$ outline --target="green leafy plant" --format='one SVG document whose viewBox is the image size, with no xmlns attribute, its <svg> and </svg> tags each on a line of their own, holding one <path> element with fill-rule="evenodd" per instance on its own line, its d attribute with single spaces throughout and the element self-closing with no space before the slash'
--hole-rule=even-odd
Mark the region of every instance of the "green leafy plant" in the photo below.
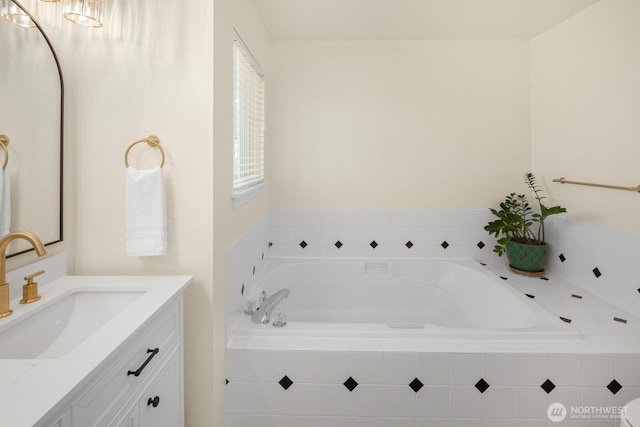
<svg viewBox="0 0 640 427">
<path fill-rule="evenodd" d="M 530 205 L 525 194 L 510 193 L 499 206 L 499 209 L 490 209 L 491 213 L 498 218 L 489 222 L 484 228 L 491 235 L 496 236 L 497 243 L 493 250 L 500 256 L 506 252 L 507 244 L 511 241 L 525 244 L 538 245 L 546 244 L 544 222 L 547 217 L 556 214 L 565 213 L 566 209 L 560 206 L 547 207 L 541 201 L 547 197 L 541 195 L 542 189 L 538 184 L 534 175 L 530 172 L 525 174 L 525 182 L 534 195 L 538 205 L 537 212 Z"/>
</svg>

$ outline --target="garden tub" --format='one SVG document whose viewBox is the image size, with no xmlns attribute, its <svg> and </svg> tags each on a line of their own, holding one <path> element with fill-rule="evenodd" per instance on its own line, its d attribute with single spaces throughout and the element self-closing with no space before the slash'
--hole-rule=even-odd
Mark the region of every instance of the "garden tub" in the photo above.
<svg viewBox="0 0 640 427">
<path fill-rule="evenodd" d="M 438 339 L 495 339 L 499 340 L 528 339 L 579 339 L 580 335 L 575 329 L 525 295 L 511 287 L 507 281 L 496 275 L 479 262 L 469 259 L 449 259 L 395 260 L 274 258 L 270 260 L 248 298 L 257 300 L 263 290 L 268 296 L 282 289 L 290 289 L 290 295 L 274 309 L 270 320 L 276 319 L 278 311 L 283 313 L 287 325 L 280 328 L 251 322 L 250 316 L 242 316 L 234 327 L 233 336 L 256 336 Z"/>
</svg>

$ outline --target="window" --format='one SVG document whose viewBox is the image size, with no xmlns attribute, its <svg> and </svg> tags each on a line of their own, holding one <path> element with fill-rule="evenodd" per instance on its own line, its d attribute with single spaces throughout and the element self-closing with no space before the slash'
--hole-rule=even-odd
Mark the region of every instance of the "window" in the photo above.
<svg viewBox="0 0 640 427">
<path fill-rule="evenodd" d="M 240 37 L 236 32 L 234 39 L 234 123 L 233 180 L 234 198 L 237 193 L 264 182 L 264 74 L 260 66 Z"/>
</svg>

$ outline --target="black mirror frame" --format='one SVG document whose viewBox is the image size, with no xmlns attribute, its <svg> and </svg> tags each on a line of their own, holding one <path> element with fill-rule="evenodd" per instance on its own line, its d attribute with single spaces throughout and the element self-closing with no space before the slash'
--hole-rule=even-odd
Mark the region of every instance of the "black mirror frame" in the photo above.
<svg viewBox="0 0 640 427">
<path fill-rule="evenodd" d="M 52 54 L 56 64 L 60 83 L 60 104 L 59 137 L 60 141 L 59 180 L 59 231 L 57 240 L 46 242 L 43 244 L 46 246 L 52 245 L 63 241 L 63 200 L 64 156 L 64 81 L 61 66 L 56 52 L 49 38 L 39 23 L 31 13 L 17 0 L 12 0 L 14 4 L 20 8 L 32 21 L 46 42 Z M 34 250 L 33 248 L 6 255 L 8 259 Z"/>
</svg>

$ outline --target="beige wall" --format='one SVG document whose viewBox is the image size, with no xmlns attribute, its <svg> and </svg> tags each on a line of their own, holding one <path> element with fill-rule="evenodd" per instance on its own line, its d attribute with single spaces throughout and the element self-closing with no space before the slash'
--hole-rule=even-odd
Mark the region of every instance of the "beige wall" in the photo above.
<svg viewBox="0 0 640 427">
<path fill-rule="evenodd" d="M 532 116 L 533 168 L 549 187 L 554 198 L 568 208 L 568 212 L 574 217 L 629 232 L 640 233 L 638 214 L 640 210 L 640 198 L 637 193 L 551 183 L 552 179 L 562 176 L 572 180 L 629 186 L 640 184 L 640 86 L 640 3 L 636 0 L 603 0 L 532 41 Z"/>
<path fill-rule="evenodd" d="M 75 26 L 62 19 L 61 4 L 43 4 L 34 0 L 28 6 L 37 11 L 60 56 L 66 83 L 65 182 L 65 242 L 49 249 L 51 253 L 67 250 L 70 274 L 194 274 L 194 280 L 185 295 L 185 404 L 187 426 L 222 426 L 224 417 L 225 250 L 264 215 L 269 207 L 266 193 L 235 211 L 231 204 L 232 102 L 232 49 L 233 27 L 238 30 L 264 68 L 268 68 L 269 45 L 263 28 L 250 0 L 227 0 L 180 2 L 114 0 L 107 5 L 104 28 L 97 30 Z M 158 135 L 167 155 L 164 171 L 167 188 L 168 216 L 172 222 L 170 250 L 166 256 L 133 258 L 125 256 L 123 151 L 133 142 L 150 134 Z M 158 163 L 158 156 L 150 149 L 139 144 L 129 159 L 133 166 L 148 167 Z M 36 259 L 30 254 L 10 261 L 9 265 L 14 268 Z"/>
<path fill-rule="evenodd" d="M 61 4 L 47 5 L 52 13 L 48 29 L 60 56 L 66 83 L 66 133 L 65 236 L 71 274 L 194 274 L 194 279 L 185 294 L 185 401 L 188 426 L 213 426 L 214 412 L 211 404 L 214 385 L 213 328 L 214 283 L 213 278 L 213 122 L 213 7 L 210 1 L 202 0 L 181 3 L 153 0 L 142 2 L 108 1 L 104 28 L 97 30 L 75 26 L 62 19 Z M 167 255 L 160 257 L 127 257 L 125 253 L 124 204 L 124 151 L 132 142 L 151 134 L 158 135 L 167 155 L 164 171 L 168 198 L 168 217 L 172 221 L 170 249 Z M 150 148 L 139 145 L 129 162 L 139 167 L 157 164 L 158 159 Z M 148 158 L 138 164 L 138 154 Z"/>
<path fill-rule="evenodd" d="M 498 201 L 505 194 L 521 187 L 523 174 L 530 168 L 530 53 L 528 41 L 385 41 L 291 42 L 274 42 L 272 55 L 271 114 L 269 124 L 272 134 L 270 173 L 272 208 L 442 207 L 485 207 Z"/>
</svg>

